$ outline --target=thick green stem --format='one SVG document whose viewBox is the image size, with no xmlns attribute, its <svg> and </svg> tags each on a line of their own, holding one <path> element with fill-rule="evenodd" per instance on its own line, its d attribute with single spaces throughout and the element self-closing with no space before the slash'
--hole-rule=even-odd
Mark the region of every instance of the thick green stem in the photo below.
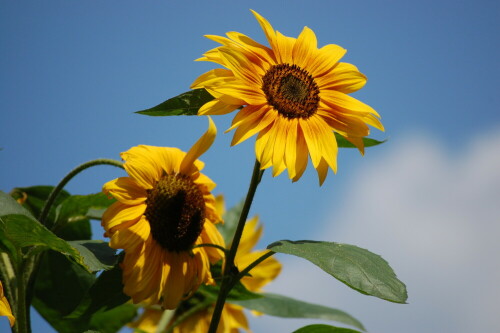
<svg viewBox="0 0 500 333">
<path fill-rule="evenodd" d="M 109 159 L 97 159 L 82 164 L 77 167 L 67 174 L 52 191 L 47 199 L 39 217 L 39 221 L 44 225 L 50 209 L 58 195 L 67 183 L 75 176 L 79 173 L 88 168 L 99 165 L 112 165 L 118 167 L 123 168 L 123 163 L 115 160 Z"/>
<path fill-rule="evenodd" d="M 14 332 L 19 333 L 30 333 L 29 310 L 29 305 L 27 301 L 26 288 L 29 277 L 26 274 L 29 269 L 30 261 L 29 259 L 25 259 L 18 266 L 16 270 L 17 281 L 16 282 L 16 289 L 17 293 L 16 302 L 16 308 L 14 311 L 14 315 L 16 319 L 14 328 Z M 22 253 L 20 249 L 18 254 L 21 259 Z"/>
<path fill-rule="evenodd" d="M 231 289 L 238 280 L 238 272 L 234 262 L 234 260 L 248 215 L 257 187 L 262 177 L 264 170 L 260 170 L 260 163 L 256 160 L 254 167 L 248 192 L 244 204 L 232 242 L 230 250 L 226 257 L 225 266 L 223 272 L 223 276 L 221 285 L 209 329 L 209 333 L 215 333 L 217 330 L 223 308 L 227 297 Z"/>
</svg>

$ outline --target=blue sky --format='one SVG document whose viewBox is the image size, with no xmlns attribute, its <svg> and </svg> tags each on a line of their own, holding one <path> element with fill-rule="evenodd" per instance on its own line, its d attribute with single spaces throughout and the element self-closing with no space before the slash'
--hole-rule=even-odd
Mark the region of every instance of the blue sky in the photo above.
<svg viewBox="0 0 500 333">
<path fill-rule="evenodd" d="M 330 174 L 320 189 L 314 170 L 309 169 L 299 182 L 292 184 L 284 174 L 274 179 L 266 173 L 251 212 L 260 216 L 266 228 L 260 247 L 280 239 L 318 239 L 363 245 L 387 258 L 410 290 L 409 305 L 383 305 L 383 301 L 357 296 L 354 291 L 341 292 L 343 284 L 328 280 L 332 292 L 339 290 L 343 298 L 325 299 L 322 291 L 301 289 L 306 283 L 281 280 L 277 282 L 290 289 L 275 289 L 290 296 L 304 295 L 308 300 L 343 309 L 348 309 L 373 332 L 460 332 L 466 324 L 456 327 L 449 323 L 464 317 L 455 304 L 470 301 L 451 292 L 439 298 L 440 311 L 429 311 L 436 302 L 426 291 L 423 272 L 431 268 L 442 276 L 465 276 L 458 264 L 455 271 L 439 261 L 432 266 L 424 259 L 436 256 L 434 252 L 418 258 L 430 244 L 417 251 L 392 242 L 415 234 L 423 225 L 409 217 L 425 212 L 431 217 L 460 208 L 463 226 L 479 232 L 474 239 L 465 239 L 471 247 L 482 246 L 498 213 L 483 198 L 500 199 L 500 192 L 485 185 L 498 182 L 498 170 L 487 166 L 494 165 L 500 128 L 499 39 L 500 4 L 496 1 L 291 1 L 230 1 L 150 2 L 146 4 L 131 1 L 87 2 L 1 2 L 0 7 L 0 107 L 1 111 L 0 134 L 0 190 L 7 191 L 14 187 L 56 183 L 70 170 L 80 163 L 100 157 L 119 159 L 119 153 L 139 144 L 189 148 L 208 126 L 204 117 L 155 118 L 137 115 L 134 111 L 150 107 L 187 90 L 195 77 L 216 66 L 192 61 L 216 45 L 202 35 L 239 31 L 265 43 L 265 38 L 249 9 L 256 10 L 270 21 L 274 28 L 287 35 L 297 36 L 305 24 L 316 32 L 319 45 L 338 44 L 349 50 L 343 61 L 355 64 L 368 78 L 368 84 L 354 96 L 374 107 L 382 116 L 386 132 L 373 131 L 372 137 L 389 140 L 385 145 L 367 150 L 365 158 L 354 151 L 340 151 L 338 175 Z M 214 118 L 220 132 L 213 147 L 201 158 L 206 164 L 205 173 L 218 184 L 215 192 L 224 194 L 229 206 L 241 200 L 245 194 L 253 164 L 253 139 L 232 148 L 228 145 L 233 134 L 223 134 L 233 115 Z M 122 175 L 119 170 L 108 166 L 86 171 L 66 187 L 73 194 L 97 193 L 104 182 Z M 431 236 L 441 225 L 439 243 L 443 250 L 452 248 L 456 225 L 448 223 L 455 216 L 443 214 L 436 224 L 429 224 L 423 233 Z M 255 332 L 260 332 L 274 324 L 260 317 L 251 322 Z M 313 268 L 298 260 L 278 257 L 293 269 Z M 484 329 L 493 331 L 498 328 L 485 309 Z M 415 209 L 397 215 L 397 199 Z M 36 332 L 51 332 L 38 318 L 34 324 Z M 373 243 L 372 235 L 381 230 L 382 243 Z M 360 215 L 371 203 L 376 208 L 368 215 Z M 473 303 L 482 308 L 487 305 L 476 295 Z M 378 216 L 387 216 L 373 229 L 369 229 Z M 485 186 L 473 191 L 467 187 L 483 182 Z M 450 199 L 448 188 L 454 188 L 456 201 Z M 450 280 L 436 280 L 444 290 Z M 469 259 L 477 263 L 488 260 L 480 256 Z M 396 218 L 408 220 L 401 224 L 388 223 Z M 436 207 L 427 201 L 436 195 L 434 203 L 444 201 Z M 289 330 L 301 327 L 293 320 Z M 496 277 L 500 269 L 489 273 Z M 497 286 L 491 293 L 500 294 Z M 472 195 L 458 198 L 459 193 Z"/>
</svg>

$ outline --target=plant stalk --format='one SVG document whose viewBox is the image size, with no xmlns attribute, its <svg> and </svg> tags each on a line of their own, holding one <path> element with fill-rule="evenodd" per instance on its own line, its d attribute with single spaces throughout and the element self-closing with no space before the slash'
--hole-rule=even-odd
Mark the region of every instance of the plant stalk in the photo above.
<svg viewBox="0 0 500 333">
<path fill-rule="evenodd" d="M 225 301 L 230 291 L 239 278 L 238 271 L 234 263 L 234 259 L 240 242 L 244 227 L 258 185 L 262 177 L 264 170 L 260 170 L 260 163 L 256 159 L 249 187 L 245 201 L 231 245 L 229 252 L 226 257 L 221 285 L 209 328 L 209 333 L 216 333 L 219 323 L 222 311 L 224 307 Z"/>
</svg>

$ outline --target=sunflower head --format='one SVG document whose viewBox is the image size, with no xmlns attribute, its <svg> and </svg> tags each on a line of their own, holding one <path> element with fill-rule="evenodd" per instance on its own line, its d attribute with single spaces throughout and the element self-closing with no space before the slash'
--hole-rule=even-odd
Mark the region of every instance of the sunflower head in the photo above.
<svg viewBox="0 0 500 333">
<path fill-rule="evenodd" d="M 105 184 L 102 190 L 117 200 L 103 215 L 102 224 L 110 241 L 110 247 L 125 250 L 125 256 L 122 263 L 124 292 L 133 298 L 134 303 L 143 302 L 155 304 L 161 301 L 165 308 L 175 308 L 180 300 L 192 294 L 201 283 L 214 283 L 210 271 L 210 264 L 220 260 L 223 254 L 221 250 L 213 247 L 198 247 L 203 244 L 214 244 L 224 248 L 223 239 L 214 225 L 222 220 L 215 208 L 215 199 L 211 192 L 216 185 L 201 172 L 204 164 L 197 159 L 213 144 L 217 129 L 209 118 L 209 129 L 193 146 L 187 153 L 175 148 L 147 146 L 137 146 L 121 154 L 125 162 L 124 167 L 129 176 L 116 179 Z"/>
<path fill-rule="evenodd" d="M 246 267 L 267 252 L 266 250 L 253 250 L 261 236 L 263 229 L 259 222 L 258 218 L 254 217 L 246 222 L 238 250 L 235 259 L 235 263 L 241 271 Z M 241 281 L 244 286 L 249 290 L 255 292 L 260 292 L 265 285 L 275 279 L 281 270 L 281 265 L 275 258 L 270 257 L 252 269 L 249 276 L 244 277 Z M 217 333 L 236 333 L 242 330 L 250 332 L 248 322 L 242 306 L 226 303 L 223 309 Z M 181 333 L 185 332 L 202 333 L 207 332 L 211 321 L 214 305 L 213 304 L 199 310 L 187 318 L 172 330 L 173 333 Z M 146 307 L 139 319 L 129 325 L 142 331 L 150 333 L 156 332 L 158 323 L 161 317 L 162 311 L 156 307 Z M 182 301 L 179 305 L 170 323 L 174 322 L 181 316 L 201 303 L 206 301 L 206 297 L 201 293 L 197 292 L 190 298 Z M 215 207 L 220 215 L 225 214 L 225 206 L 223 196 L 219 195 L 216 199 Z M 255 314 L 261 314 L 256 312 L 252 311 Z"/>
<path fill-rule="evenodd" d="M 293 181 L 300 179 L 310 159 L 319 176 L 320 184 L 325 180 L 329 168 L 336 172 L 338 149 L 334 132 L 343 136 L 364 153 L 363 137 L 369 134 L 368 124 L 383 131 L 378 113 L 369 106 L 348 95 L 362 88 L 366 82 L 366 77 L 353 65 L 339 61 L 347 51 L 340 46 L 331 44 L 318 48 L 315 33 L 306 26 L 297 38 L 285 36 L 273 29 L 269 22 L 257 13 L 253 12 L 268 39 L 269 48 L 238 32 L 228 32 L 226 37 L 210 35 L 206 36 L 222 45 L 207 52 L 199 60 L 215 62 L 225 67 L 212 70 L 202 75 L 192 84 L 192 88 L 204 88 L 216 98 L 201 107 L 198 114 L 217 115 L 226 114 L 241 108 L 234 118 L 230 130 L 235 129 L 232 145 L 237 144 L 257 134 L 255 149 L 256 155 L 263 169 L 273 167 L 273 177 L 286 170 Z"/>
</svg>

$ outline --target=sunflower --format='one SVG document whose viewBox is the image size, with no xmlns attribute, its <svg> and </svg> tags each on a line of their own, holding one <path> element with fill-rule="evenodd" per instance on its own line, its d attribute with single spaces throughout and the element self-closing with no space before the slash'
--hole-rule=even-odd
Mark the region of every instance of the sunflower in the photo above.
<svg viewBox="0 0 500 333">
<path fill-rule="evenodd" d="M 236 265 L 241 271 L 258 258 L 268 251 L 267 250 L 251 251 L 260 238 L 262 233 L 262 228 L 257 217 L 255 217 L 246 222 L 235 260 Z M 251 291 L 256 292 L 260 292 L 265 285 L 276 278 L 281 269 L 281 265 L 275 258 L 270 257 L 251 270 L 251 275 L 244 277 L 241 281 L 244 286 Z M 249 332 L 249 327 L 248 322 L 242 307 L 234 304 L 226 303 L 222 312 L 217 333 L 238 333 L 241 328 Z M 214 304 L 193 314 L 173 329 L 173 333 L 191 332 L 196 333 L 203 333 L 207 332 L 211 321 Z M 152 333 L 156 332 L 157 325 L 162 315 L 162 311 L 156 308 L 149 307 L 145 309 L 140 318 L 130 326 L 148 333 Z M 182 314 L 203 300 L 204 296 L 200 294 L 196 293 L 193 297 L 182 302 L 171 321 L 172 323 Z M 223 208 L 223 202 L 221 197 L 217 197 L 218 204 L 218 208 Z M 222 216 L 222 211 L 218 211 Z"/>
<path fill-rule="evenodd" d="M 338 133 L 355 145 L 364 154 L 363 138 L 370 133 L 367 124 L 384 131 L 377 112 L 369 106 L 348 95 L 362 88 L 366 82 L 366 77 L 353 65 L 339 61 L 347 51 L 334 43 L 318 49 L 316 36 L 312 30 L 305 26 L 298 38 L 285 36 L 273 29 L 269 22 L 256 12 L 252 11 L 266 35 L 270 48 L 238 32 L 228 32 L 226 37 L 210 35 L 206 37 L 223 45 L 206 52 L 199 60 L 215 62 L 225 67 L 211 70 L 197 78 L 190 88 L 203 88 L 216 98 L 200 108 L 198 115 L 217 115 L 226 114 L 241 108 L 234 118 L 228 131 L 236 129 L 231 144 L 236 145 L 257 134 L 255 152 L 262 169 L 273 167 L 273 177 L 287 169 L 290 180 L 297 181 L 306 169 L 309 155 L 322 185 L 330 168 L 336 173 L 338 148 L 334 132 Z"/>
<path fill-rule="evenodd" d="M 11 327 L 15 324 L 15 318 L 13 314 L 9 303 L 7 299 L 4 294 L 2 282 L 0 280 L 0 316 L 7 316 Z"/>
<path fill-rule="evenodd" d="M 143 145 L 135 147 L 121 154 L 128 177 L 122 177 L 106 183 L 103 187 L 103 191 L 118 200 L 107 209 L 102 218 L 105 235 L 110 238 L 110 247 L 117 249 L 124 249 L 125 255 L 122 263 L 124 292 L 131 297 L 134 303 L 156 304 L 161 301 L 164 308 L 174 309 L 182 299 L 188 297 L 203 283 L 213 284 L 209 266 L 222 258 L 224 252 L 214 247 L 197 246 L 203 244 L 214 244 L 223 248 L 224 240 L 214 225 L 222 220 L 215 207 L 215 199 L 211 192 L 216 184 L 200 172 L 205 165 L 197 159 L 213 144 L 216 133 L 215 125 L 209 117 L 209 129 L 193 146 L 187 153 L 175 148 L 147 146 Z"/>
</svg>

